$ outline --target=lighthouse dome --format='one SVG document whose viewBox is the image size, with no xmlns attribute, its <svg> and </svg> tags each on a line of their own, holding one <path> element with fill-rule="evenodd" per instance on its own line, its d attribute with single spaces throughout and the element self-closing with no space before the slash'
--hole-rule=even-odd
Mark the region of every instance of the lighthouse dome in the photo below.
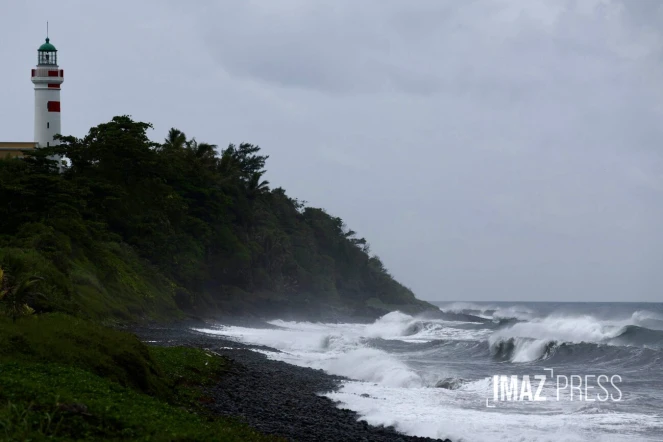
<svg viewBox="0 0 663 442">
<path fill-rule="evenodd" d="M 46 38 L 45 43 L 43 44 L 39 47 L 38 51 L 43 52 L 56 52 L 57 50 L 54 45 L 51 44 L 49 38 Z"/>
</svg>

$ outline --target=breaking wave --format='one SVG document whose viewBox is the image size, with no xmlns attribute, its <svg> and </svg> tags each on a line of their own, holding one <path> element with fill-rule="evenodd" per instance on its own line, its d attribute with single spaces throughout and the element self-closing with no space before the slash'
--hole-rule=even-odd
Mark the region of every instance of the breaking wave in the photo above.
<svg viewBox="0 0 663 442">
<path fill-rule="evenodd" d="M 389 313 L 370 324 L 297 322 L 277 320 L 268 322 L 272 327 L 255 328 L 224 326 L 196 330 L 262 346 L 254 349 L 270 358 L 347 377 L 338 390 L 324 395 L 352 410 L 373 425 L 393 425 L 400 431 L 414 435 L 465 440 L 471 434 L 475 441 L 512 440 L 512 434 L 503 431 L 503 421 L 516 422 L 521 430 L 517 440 L 546 441 L 555 433 L 555 440 L 612 440 L 616 421 L 621 428 L 635 429 L 629 434 L 619 433 L 619 440 L 641 441 L 663 429 L 656 417 L 651 417 L 649 397 L 656 393 L 637 391 L 637 384 L 631 384 L 630 393 L 645 400 L 642 410 L 618 414 L 604 404 L 588 407 L 583 405 L 554 403 L 520 408 L 522 404 L 505 405 L 487 412 L 484 403 L 494 392 L 489 377 L 500 372 L 515 373 L 542 369 L 537 361 L 544 361 L 546 367 L 585 368 L 589 367 L 627 374 L 637 373 L 637 382 L 653 383 L 651 373 L 659 373 L 663 357 L 663 315 L 639 307 L 626 311 L 610 306 L 601 312 L 585 308 L 586 316 L 572 304 L 563 305 L 564 313 L 560 310 L 552 313 L 536 306 L 483 306 L 466 303 L 444 305 L 439 311 L 414 316 L 398 312 Z M 265 346 L 275 348 L 280 352 L 269 351 Z M 600 316 L 621 315 L 610 319 Z"/>
<path fill-rule="evenodd" d="M 515 324 L 501 329 L 492 334 L 488 340 L 491 355 L 496 359 L 513 362 L 530 362 L 542 359 L 559 358 L 588 358 L 601 359 L 607 356 L 616 357 L 630 357 L 634 354 L 643 355 L 637 349 L 663 349 L 663 331 L 650 329 L 635 325 L 616 322 L 606 322 L 590 316 L 572 317 L 551 317 Z M 625 350 L 618 347 L 633 347 Z"/>
<path fill-rule="evenodd" d="M 363 335 L 369 338 L 396 339 L 415 341 L 447 340 L 451 339 L 466 340 L 484 339 L 490 332 L 486 327 L 486 320 L 468 315 L 446 315 L 443 319 L 437 316 L 419 316 L 415 317 L 399 312 L 392 312 L 380 318 L 365 328 Z"/>
<path fill-rule="evenodd" d="M 527 307 L 518 305 L 501 307 L 490 305 L 478 305 L 473 303 L 463 302 L 455 302 L 448 305 L 442 306 L 440 308 L 442 312 L 463 315 L 472 315 L 483 319 L 499 321 L 502 320 L 512 320 L 525 321 L 530 320 L 536 317 L 536 313 L 531 309 Z"/>
<path fill-rule="evenodd" d="M 638 325 L 644 327 L 655 330 L 663 330 L 663 315 L 648 311 L 644 310 L 640 310 L 633 313 L 631 317 L 634 325 Z"/>
</svg>

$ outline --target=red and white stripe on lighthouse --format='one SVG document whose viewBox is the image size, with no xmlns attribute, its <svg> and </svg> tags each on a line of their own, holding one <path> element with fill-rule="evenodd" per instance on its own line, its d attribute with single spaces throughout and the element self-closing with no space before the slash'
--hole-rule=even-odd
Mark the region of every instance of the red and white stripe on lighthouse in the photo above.
<svg viewBox="0 0 663 442">
<path fill-rule="evenodd" d="M 34 85 L 35 97 L 34 140 L 40 148 L 57 144 L 53 137 L 61 132 L 61 118 L 60 95 L 61 85 L 64 80 L 64 71 L 57 66 L 57 50 L 52 44 L 47 36 L 45 43 L 38 48 L 38 64 L 31 72 L 31 79 Z"/>
</svg>

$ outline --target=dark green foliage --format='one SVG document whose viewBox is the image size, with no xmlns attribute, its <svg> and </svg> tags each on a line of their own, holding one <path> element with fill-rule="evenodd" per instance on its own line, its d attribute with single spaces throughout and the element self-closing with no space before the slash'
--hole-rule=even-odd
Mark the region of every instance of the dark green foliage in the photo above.
<svg viewBox="0 0 663 442">
<path fill-rule="evenodd" d="M 210 441 L 265 441 L 278 439 L 260 435 L 246 425 L 232 420 L 215 418 L 205 411 L 203 387 L 221 376 L 226 363 L 224 359 L 197 349 L 176 347 L 168 348 L 148 348 L 134 336 L 70 317 L 56 314 L 18 320 L 14 326 L 7 320 L 0 321 L 0 440 L 14 441 L 35 440 L 91 440 Z"/>
<path fill-rule="evenodd" d="M 196 411 L 203 413 L 208 412 L 202 404 L 210 399 L 203 395 L 200 387 L 210 386 L 217 382 L 227 367 L 228 361 L 221 357 L 202 350 L 186 347 L 150 347 L 150 353 L 162 371 L 165 380 L 171 388 L 167 399 L 171 402 L 179 404 Z"/>
<path fill-rule="evenodd" d="M 122 115 L 91 129 L 84 138 L 60 137 L 61 145 L 37 150 L 22 160 L 0 160 L 0 266 L 7 258 L 23 262 L 35 276 L 45 278 L 49 301 L 35 307 L 37 311 L 63 311 L 95 317 L 112 317 L 124 320 L 172 317 L 179 310 L 210 313 L 216 309 L 236 311 L 255 307 L 267 298 L 282 304 L 329 303 L 360 310 L 368 306 L 398 306 L 420 309 L 427 307 L 390 276 L 378 258 L 370 255 L 367 242 L 345 227 L 342 220 L 288 197 L 281 188 L 271 190 L 264 179 L 266 156 L 261 156 L 259 147 L 244 142 L 219 151 L 216 146 L 187 138 L 182 132 L 172 128 L 163 144 L 151 143 L 146 132 L 151 126 Z M 48 158 L 57 153 L 71 161 L 60 174 Z"/>
<path fill-rule="evenodd" d="M 7 441 L 44 440 L 69 441 L 75 440 L 104 441 L 126 440 L 137 441 L 226 441 L 246 442 L 257 441 L 276 441 L 281 439 L 261 435 L 246 425 L 229 419 L 214 419 L 192 413 L 181 408 L 140 393 L 80 369 L 50 364 L 30 364 L 19 362 L 4 364 L 0 376 L 0 385 L 4 386 L 0 394 L 0 439 Z"/>
<path fill-rule="evenodd" d="M 48 254 L 40 252 L 38 248 L 25 247 L 25 248 L 4 247 L 0 249 L 0 267 L 4 272 L 4 277 L 8 284 L 16 286 L 36 278 L 41 278 L 37 288 L 40 296 L 31 297 L 28 304 L 38 312 L 63 311 L 73 313 L 78 309 L 72 298 L 72 285 L 66 274 L 57 268 L 56 261 L 48 259 Z M 15 239 L 19 242 L 23 239 L 19 236 Z"/>
<path fill-rule="evenodd" d="M 0 322 L 0 360 L 9 358 L 28 362 L 53 363 L 78 367 L 114 381 L 121 385 L 130 387 L 140 391 L 156 395 L 162 395 L 166 388 L 156 364 L 146 346 L 133 335 L 98 325 L 66 315 L 56 313 L 24 318 L 12 325 L 4 321 Z"/>
<path fill-rule="evenodd" d="M 14 323 L 19 317 L 28 316 L 34 313 L 34 309 L 28 304 L 34 304 L 36 299 L 42 295 L 36 291 L 38 286 L 42 279 L 34 276 L 21 279 L 12 278 L 10 275 L 5 276 L 4 270 L 0 268 L 0 307 L 5 314 L 11 318 Z"/>
<path fill-rule="evenodd" d="M 84 138 L 61 137 L 61 145 L 37 150 L 23 159 L 0 160 L 0 265 L 4 290 L 23 288 L 10 307 L 29 305 L 32 316 L 0 315 L 0 440 L 127 440 L 248 441 L 269 440 L 240 423 L 212 418 L 205 412 L 203 387 L 223 375 L 226 360 L 200 350 L 185 348 L 147 348 L 133 335 L 97 325 L 85 319 L 107 322 L 174 319 L 183 316 L 183 311 L 210 315 L 217 311 L 242 314 L 251 311 L 275 312 L 279 308 L 305 308 L 308 313 L 332 308 L 363 314 L 398 309 L 412 313 L 429 307 L 391 277 L 377 256 L 370 256 L 367 241 L 346 228 L 342 220 L 287 196 L 282 188 L 271 189 L 264 177 L 267 157 L 259 154 L 259 147 L 244 143 L 218 151 L 216 146 L 191 139 L 173 128 L 163 144 L 152 143 L 146 135 L 150 125 L 122 116 L 93 128 Z M 63 155 L 71 161 L 60 174 L 52 155 Z"/>
</svg>

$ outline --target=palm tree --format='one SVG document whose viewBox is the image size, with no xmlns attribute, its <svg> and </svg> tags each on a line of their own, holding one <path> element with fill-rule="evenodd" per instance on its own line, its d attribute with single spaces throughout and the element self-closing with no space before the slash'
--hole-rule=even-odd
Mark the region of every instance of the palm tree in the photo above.
<svg viewBox="0 0 663 442">
<path fill-rule="evenodd" d="M 196 139 L 194 138 L 185 143 L 187 148 L 193 153 L 195 157 L 201 159 L 205 161 L 211 162 L 216 159 L 216 145 L 202 142 L 203 143 L 198 143 Z"/>
<path fill-rule="evenodd" d="M 17 284 L 11 284 L 8 277 L 4 274 L 4 270 L 0 268 L 0 302 L 5 313 L 12 318 L 14 323 L 18 317 L 26 316 L 35 312 L 27 303 L 41 294 L 35 291 L 36 285 L 43 279 L 35 276 L 32 276 L 23 280 Z"/>
<path fill-rule="evenodd" d="M 202 142 L 204 143 L 198 143 L 195 153 L 198 158 L 211 159 L 215 157 L 216 151 L 216 145 L 211 144 Z"/>
<path fill-rule="evenodd" d="M 269 181 L 265 180 L 261 181 L 260 180 L 264 172 L 256 172 L 251 175 L 247 183 L 247 192 L 250 198 L 269 192 Z"/>
<path fill-rule="evenodd" d="M 237 161 L 234 155 L 234 148 L 229 148 L 222 151 L 218 164 L 217 169 L 221 177 L 221 184 L 228 186 L 235 187 L 239 181 L 238 178 L 240 172 Z"/>
<path fill-rule="evenodd" d="M 236 161 L 234 157 L 234 147 L 230 146 L 222 151 L 221 159 L 219 165 L 219 171 L 225 175 L 229 175 L 235 172 L 237 168 L 236 165 Z"/>
<path fill-rule="evenodd" d="M 175 128 L 171 128 L 169 131 L 167 136 L 164 142 L 163 147 L 169 149 L 178 149 L 176 150 L 183 149 L 187 144 L 187 139 L 185 134 L 181 131 Z"/>
</svg>

